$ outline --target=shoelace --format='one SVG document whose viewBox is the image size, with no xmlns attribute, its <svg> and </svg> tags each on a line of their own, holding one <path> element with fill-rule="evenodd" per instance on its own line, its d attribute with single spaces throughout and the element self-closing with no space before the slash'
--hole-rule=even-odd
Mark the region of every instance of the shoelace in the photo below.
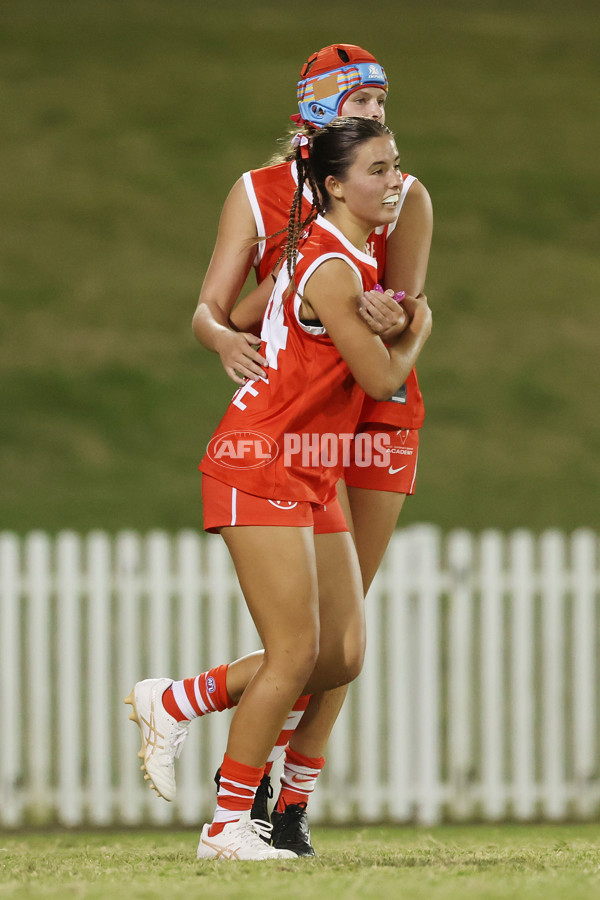
<svg viewBox="0 0 600 900">
<path fill-rule="evenodd" d="M 307 807 L 307 802 L 302 802 L 297 804 L 293 804 L 289 807 L 290 811 L 291 817 L 295 818 L 299 820 L 305 815 Z"/>
<path fill-rule="evenodd" d="M 304 817 L 307 807 L 307 802 L 302 802 L 297 804 L 288 804 L 280 815 L 285 815 L 289 821 L 288 825 L 293 822 L 299 822 Z"/>
<path fill-rule="evenodd" d="M 251 819 L 248 823 L 248 825 L 256 834 L 262 842 L 270 843 L 273 827 L 271 823 L 260 819 Z"/>
<path fill-rule="evenodd" d="M 189 733 L 189 722 L 184 722 L 174 726 L 168 740 L 165 744 L 164 752 L 164 756 L 172 758 L 179 758 L 183 745 Z"/>
</svg>

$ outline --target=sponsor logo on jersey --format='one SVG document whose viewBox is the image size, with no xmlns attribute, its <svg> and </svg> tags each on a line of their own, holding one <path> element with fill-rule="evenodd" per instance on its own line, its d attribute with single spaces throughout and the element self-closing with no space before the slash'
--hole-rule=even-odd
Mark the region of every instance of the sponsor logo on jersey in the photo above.
<svg viewBox="0 0 600 900">
<path fill-rule="evenodd" d="M 236 430 L 214 437 L 210 442 L 207 449 L 208 456 L 216 464 L 227 468 L 240 469 L 253 469 L 267 466 L 277 458 L 279 449 L 274 439 L 268 435 L 248 430 Z"/>
<path fill-rule="evenodd" d="M 395 436 L 399 437 L 399 444 L 396 445 L 389 448 L 389 453 L 407 456 L 413 456 L 415 451 L 413 446 L 406 446 L 410 433 L 410 429 L 398 429 Z M 390 474 L 396 474 L 390 470 Z"/>
</svg>

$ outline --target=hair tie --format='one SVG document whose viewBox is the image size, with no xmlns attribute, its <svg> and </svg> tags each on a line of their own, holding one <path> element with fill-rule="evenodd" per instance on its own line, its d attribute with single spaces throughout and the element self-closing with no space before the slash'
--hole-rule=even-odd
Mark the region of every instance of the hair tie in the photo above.
<svg viewBox="0 0 600 900">
<path fill-rule="evenodd" d="M 309 141 L 306 135 L 299 131 L 292 139 L 292 145 L 296 151 L 299 146 L 300 148 L 301 156 L 304 160 L 309 158 Z"/>
</svg>

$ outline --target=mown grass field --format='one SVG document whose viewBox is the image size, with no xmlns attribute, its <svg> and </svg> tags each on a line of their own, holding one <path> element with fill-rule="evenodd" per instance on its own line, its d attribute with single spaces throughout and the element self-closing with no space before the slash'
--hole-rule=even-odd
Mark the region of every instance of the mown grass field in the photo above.
<svg viewBox="0 0 600 900">
<path fill-rule="evenodd" d="M 84 898 L 88 900 L 137 900 L 207 898 L 289 898 L 293 900 L 319 900 L 326 897 L 417 900 L 594 900 L 600 891 L 600 825 L 561 826 L 444 827 L 420 830 L 407 828 L 315 829 L 313 837 L 319 852 L 318 859 L 292 862 L 240 863 L 197 862 L 195 858 L 196 832 L 127 832 L 0 835 L 0 897 L 15 900 L 30 898 Z"/>
<path fill-rule="evenodd" d="M 418 491 L 403 513 L 402 522 L 429 521 L 445 527 L 597 527 L 600 444 L 597 396 L 600 319 L 599 195 L 597 98 L 600 20 L 594 0 L 574 0 L 565 7 L 548 0 L 404 0 L 383 0 L 372 8 L 354 0 L 282 4 L 277 0 L 206 2 L 197 0 L 3 0 L 0 10 L 1 185 L 0 448 L 2 527 L 14 529 L 200 527 L 198 460 L 232 390 L 216 359 L 195 345 L 189 327 L 226 191 L 242 171 L 267 160 L 295 108 L 295 84 L 301 62 L 316 48 L 337 40 L 361 43 L 382 59 L 391 81 L 387 120 L 395 130 L 405 166 L 426 184 L 434 201 L 436 224 L 428 287 L 436 328 L 418 367 L 428 410 L 423 434 Z"/>
</svg>

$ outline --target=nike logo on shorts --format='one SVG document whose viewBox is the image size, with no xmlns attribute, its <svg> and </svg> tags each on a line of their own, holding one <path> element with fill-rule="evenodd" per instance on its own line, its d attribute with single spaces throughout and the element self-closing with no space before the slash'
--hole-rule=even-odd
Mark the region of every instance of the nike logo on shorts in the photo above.
<svg viewBox="0 0 600 900">
<path fill-rule="evenodd" d="M 391 465 L 389 468 L 389 474 L 392 475 L 396 474 L 408 467 L 406 465 L 398 468 L 393 468 Z"/>
</svg>

